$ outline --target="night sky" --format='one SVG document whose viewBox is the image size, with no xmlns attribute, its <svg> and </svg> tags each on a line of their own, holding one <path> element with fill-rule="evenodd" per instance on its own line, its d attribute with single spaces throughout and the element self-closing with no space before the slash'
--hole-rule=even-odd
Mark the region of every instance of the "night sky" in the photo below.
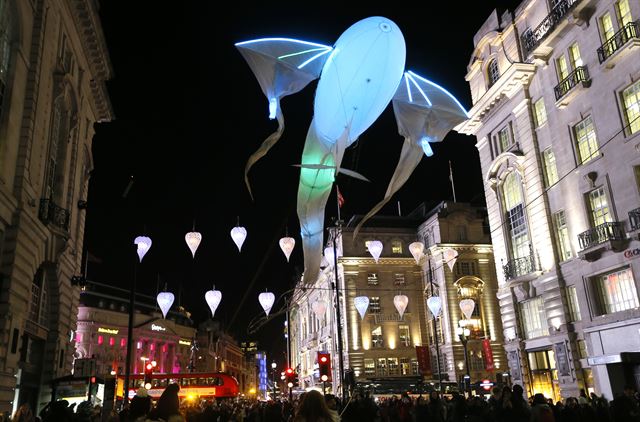
<svg viewBox="0 0 640 422">
<path fill-rule="evenodd" d="M 231 12 L 223 12 L 211 2 L 174 2 L 168 9 L 155 2 L 103 1 L 100 13 L 115 74 L 108 86 L 116 117 L 113 122 L 99 125 L 93 142 L 94 168 L 90 183 L 85 244 L 90 253 L 103 263 L 89 262 L 88 279 L 128 288 L 131 283 L 136 256 L 133 237 L 146 233 L 154 242 L 138 271 L 138 291 L 155 296 L 158 280 L 181 298 L 182 305 L 192 312 L 196 325 L 209 316 L 203 293 L 214 285 L 224 294 L 216 316 L 237 339 L 258 339 L 264 349 L 279 356 L 284 347 L 282 332 L 283 318 L 276 318 L 253 336 L 246 335 L 247 322 L 262 311 L 256 296 L 267 287 L 277 295 L 292 288 L 303 267 L 298 224 L 295 208 L 299 169 L 290 166 L 299 162 L 310 119 L 316 82 L 282 101 L 286 127 L 280 142 L 249 173 L 256 201 L 251 202 L 242 177 L 247 158 L 278 125 L 268 119 L 268 104 L 247 64 L 233 45 L 237 42 L 269 36 L 284 36 L 331 45 L 352 23 L 369 16 L 380 15 L 395 21 L 403 32 L 407 47 L 407 68 L 449 89 L 467 109 L 472 105 L 468 85 L 464 78 L 473 48 L 473 36 L 494 8 L 514 7 L 518 1 L 444 2 L 427 14 L 401 2 L 393 2 L 395 7 L 345 9 L 327 6 L 286 6 L 276 2 L 270 7 L 254 8 L 247 4 Z M 435 156 L 423 160 L 407 183 L 381 213 L 397 215 L 398 200 L 405 215 L 422 202 L 452 199 L 447 162 L 452 161 L 458 201 L 482 201 L 482 177 L 474 138 L 452 133 L 441 143 L 433 145 Z M 366 175 L 373 183 L 366 183 L 340 176 L 338 182 L 345 201 L 342 218 L 365 213 L 382 198 L 399 156 L 402 144 L 390 106 L 345 154 L 343 166 Z M 228 234 L 238 218 L 249 234 L 240 254 Z M 297 239 L 296 248 L 288 265 L 277 243 L 286 231 Z M 194 226 L 204 237 L 194 260 L 183 237 Z M 330 197 L 327 218 L 335 215 L 335 200 Z M 134 182 L 127 195 L 122 197 L 132 177 Z"/>
</svg>

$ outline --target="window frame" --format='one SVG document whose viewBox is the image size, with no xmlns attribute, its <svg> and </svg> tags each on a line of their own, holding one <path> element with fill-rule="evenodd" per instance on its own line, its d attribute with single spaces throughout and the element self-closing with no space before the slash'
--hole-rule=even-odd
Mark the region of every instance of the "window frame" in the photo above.
<svg viewBox="0 0 640 422">
<path fill-rule="evenodd" d="M 592 114 L 589 114 L 571 126 L 571 130 L 573 138 L 573 142 L 576 153 L 576 157 L 579 165 L 584 165 L 599 157 L 601 155 L 597 132 Z M 586 145 L 589 155 L 585 158 L 582 153 L 582 145 Z M 585 132 L 584 136 L 579 135 L 579 126 L 583 125 Z M 593 130 L 587 131 L 588 126 Z M 589 125 L 586 124 L 587 121 L 591 121 Z M 593 135 L 592 140 L 590 134 L 592 133 Z M 594 149 L 592 144 L 596 144 Z"/>
<path fill-rule="evenodd" d="M 556 184 L 559 180 L 558 172 L 557 167 L 557 161 L 552 147 L 551 146 L 543 150 L 541 154 L 542 158 L 545 187 L 550 187 Z"/>
<path fill-rule="evenodd" d="M 619 96 L 622 113 L 625 136 L 629 137 L 640 133 L 640 79 L 638 79 L 633 82 L 625 86 L 620 92 Z M 625 97 L 625 92 L 630 90 L 633 89 L 631 96 L 635 97 L 635 102 L 628 107 Z M 629 109 L 633 109 L 634 104 L 637 109 L 635 116 L 631 117 L 629 113 Z"/>
<path fill-rule="evenodd" d="M 501 75 L 499 66 L 498 62 L 496 58 L 492 58 L 487 65 L 487 77 L 488 87 L 491 88 L 499 79 Z"/>
<path fill-rule="evenodd" d="M 544 102 L 544 97 L 540 97 L 538 100 L 533 103 L 533 107 L 535 127 L 537 129 L 543 126 L 547 123 L 547 117 L 546 106 Z M 542 114 L 545 118 L 541 119 L 540 114 Z M 538 107 L 539 103 L 542 107 L 540 108 Z M 539 112 L 542 111 L 542 113 Z"/>
</svg>

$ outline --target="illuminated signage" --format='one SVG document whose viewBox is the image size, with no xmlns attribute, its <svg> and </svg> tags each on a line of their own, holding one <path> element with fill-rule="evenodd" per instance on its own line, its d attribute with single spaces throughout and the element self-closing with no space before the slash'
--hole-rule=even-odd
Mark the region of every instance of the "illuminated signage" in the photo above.
<svg viewBox="0 0 640 422">
<path fill-rule="evenodd" d="M 180 339 L 179 342 L 180 345 L 189 346 L 191 346 L 191 341 L 185 340 Z"/>
<path fill-rule="evenodd" d="M 623 252 L 625 258 L 629 259 L 638 257 L 640 254 L 640 248 L 637 248 L 633 249 L 628 249 Z"/>
<path fill-rule="evenodd" d="M 154 324 L 151 325 L 151 330 L 154 331 L 166 331 L 166 327 L 165 329 L 164 327 Z"/>
<path fill-rule="evenodd" d="M 119 329 L 106 328 L 102 327 L 98 327 L 98 332 L 101 333 L 111 334 L 115 335 L 119 333 Z"/>
</svg>

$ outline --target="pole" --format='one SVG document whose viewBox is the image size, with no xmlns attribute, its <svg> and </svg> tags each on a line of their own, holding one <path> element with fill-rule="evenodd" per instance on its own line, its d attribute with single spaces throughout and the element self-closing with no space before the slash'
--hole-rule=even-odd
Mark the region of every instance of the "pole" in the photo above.
<svg viewBox="0 0 640 422">
<path fill-rule="evenodd" d="M 456 196 L 454 183 L 452 171 L 451 161 L 449 159 L 449 167 L 450 173 L 449 178 L 450 178 L 453 196 L 453 200 L 455 204 L 456 201 Z"/>
<path fill-rule="evenodd" d="M 440 366 L 440 357 L 438 341 L 437 328 L 436 316 L 434 315 L 432 320 L 434 337 L 434 342 L 436 353 L 437 366 L 438 376 L 438 383 L 440 394 L 443 394 L 442 387 L 442 372 Z M 433 296 L 433 291 L 434 291 L 432 270 L 431 263 L 431 255 L 429 255 L 428 264 L 428 275 L 430 286 L 430 295 Z"/>
<path fill-rule="evenodd" d="M 290 297 L 289 299 L 285 299 L 286 309 L 286 320 L 287 350 L 287 363 L 286 367 L 291 369 L 291 350 L 290 327 L 290 317 L 289 319 L 290 313 L 289 314 Z"/>
<path fill-rule="evenodd" d="M 465 381 L 465 390 L 468 394 L 470 397 L 470 375 L 468 358 L 467 345 L 468 340 L 464 333 L 461 339 L 463 346 L 465 361 L 466 374 L 464 379 Z"/>
<path fill-rule="evenodd" d="M 276 399 L 276 386 L 275 375 L 276 371 L 275 368 L 272 367 L 272 372 L 273 390 L 273 396 L 272 400 L 275 401 Z"/>
<path fill-rule="evenodd" d="M 133 281 L 130 288 L 129 307 L 127 339 L 127 348 L 125 370 L 125 374 L 123 398 L 123 406 L 128 408 L 128 401 L 130 374 L 133 335 L 133 324 L 135 301 L 135 294 L 137 278 L 137 262 L 134 262 L 134 272 Z"/>
<path fill-rule="evenodd" d="M 339 383 L 341 390 L 341 394 L 343 402 L 346 398 L 343 380 L 344 372 L 343 351 L 343 347 L 341 325 L 340 303 L 338 283 L 337 251 L 337 238 L 341 228 L 341 220 L 336 220 L 336 227 L 334 230 L 333 244 L 334 260 L 334 285 L 336 301 L 336 323 L 338 346 L 339 376 Z"/>
</svg>

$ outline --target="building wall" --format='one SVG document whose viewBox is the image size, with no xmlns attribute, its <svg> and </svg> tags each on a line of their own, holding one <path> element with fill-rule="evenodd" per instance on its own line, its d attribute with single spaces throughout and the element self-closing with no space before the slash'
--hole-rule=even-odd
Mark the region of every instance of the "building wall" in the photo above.
<svg viewBox="0 0 640 422">
<path fill-rule="evenodd" d="M 1 254 L 0 335 L 0 411 L 14 411 L 23 401 L 38 409 L 50 399 L 50 380 L 70 373 L 72 361 L 71 333 L 76 327 L 78 290 L 70 285 L 71 276 L 80 274 L 85 215 L 78 202 L 87 198 L 88 179 L 92 168 L 91 145 L 94 123 L 112 120 L 113 116 L 104 83 L 112 74 L 97 12 L 97 3 L 89 0 L 50 0 L 22 1 L 8 0 L 0 3 L 0 20 L 7 31 L 1 42 L 3 55 L 0 73 L 2 92 L 0 123 L 0 247 Z M 55 155 L 51 147 L 54 139 L 59 140 Z M 56 156 L 55 172 L 51 159 Z"/>
<path fill-rule="evenodd" d="M 597 50 L 608 41 L 600 20 L 607 12 L 612 17 L 613 32 L 621 30 L 617 8 L 620 3 L 611 1 L 564 1 L 556 23 L 551 30 L 534 32 L 550 13 L 548 3 L 540 0 L 526 0 L 513 13 L 493 14 L 473 39 L 475 48 L 467 75 L 474 102 L 470 119 L 458 129 L 477 136 L 500 288 L 498 292 L 512 379 L 526 386 L 530 394 L 540 392 L 557 397 L 576 396 L 580 388 L 592 389 L 611 398 L 622 389 L 621 377 L 616 374 L 622 366 L 628 378 L 624 382 L 637 383 L 631 374 L 638 373 L 638 363 L 624 354 L 639 349 L 637 336 L 627 336 L 640 328 L 638 301 L 638 264 L 632 251 L 638 247 L 638 238 L 629 214 L 640 202 L 637 178 L 639 132 L 629 131 L 621 92 L 640 79 L 640 67 L 637 57 L 640 43 L 636 34 L 606 51 L 611 55 L 601 62 Z M 515 171 L 520 178 L 524 197 L 526 225 L 535 265 L 529 270 L 505 276 L 502 265 L 514 263 L 513 249 L 509 244 L 501 189 L 508 175 Z M 615 311 L 602 312 L 601 293 L 598 288 L 599 276 L 627 270 L 632 279 L 624 284 L 630 302 Z M 589 191 L 603 187 L 608 209 L 609 228 L 598 237 L 588 201 Z M 590 116 L 598 150 L 582 156 L 577 143 L 576 126 Z M 535 336 L 527 335 L 527 322 L 522 310 L 532 300 L 542 300 L 544 304 L 540 316 L 543 327 Z M 535 350 L 555 356 L 556 371 L 545 384 L 539 380 L 548 374 L 533 367 L 530 358 Z M 563 255 L 554 214 L 564 211 L 569 256 Z M 543 152 L 549 148 L 554 153 L 558 179 L 549 184 Z M 503 150 L 495 141 L 499 130 L 506 125 L 512 128 L 513 145 Z M 498 57 L 499 77 L 494 84 L 489 83 L 487 67 L 493 57 Z M 640 3 L 629 1 L 632 22 L 640 19 Z M 570 48 L 577 43 L 582 61 L 572 65 Z M 571 289 L 576 291 L 580 319 L 572 314 Z M 560 76 L 559 63 L 563 56 L 568 68 L 569 80 Z M 546 119 L 535 118 L 539 101 L 544 102 Z M 587 232 L 595 242 L 579 243 L 579 236 Z M 610 294 L 618 287 L 618 278 L 609 280 Z M 581 65 L 588 70 L 588 76 L 575 70 Z"/>
</svg>

